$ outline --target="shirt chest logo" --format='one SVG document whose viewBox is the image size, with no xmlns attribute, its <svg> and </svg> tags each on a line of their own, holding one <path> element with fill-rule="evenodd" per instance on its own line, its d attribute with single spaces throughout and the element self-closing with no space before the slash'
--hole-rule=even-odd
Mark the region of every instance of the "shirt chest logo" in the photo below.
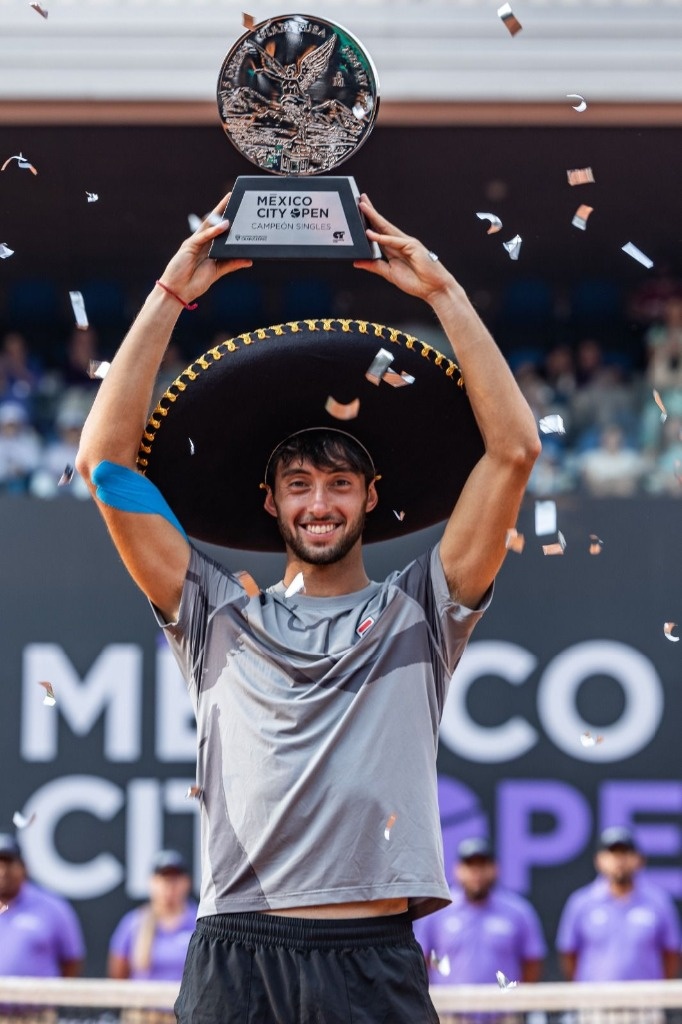
<svg viewBox="0 0 682 1024">
<path fill-rule="evenodd" d="M 375 619 L 369 615 L 360 623 L 356 630 L 356 632 L 359 637 L 363 637 L 365 634 L 371 630 L 375 623 Z"/>
</svg>

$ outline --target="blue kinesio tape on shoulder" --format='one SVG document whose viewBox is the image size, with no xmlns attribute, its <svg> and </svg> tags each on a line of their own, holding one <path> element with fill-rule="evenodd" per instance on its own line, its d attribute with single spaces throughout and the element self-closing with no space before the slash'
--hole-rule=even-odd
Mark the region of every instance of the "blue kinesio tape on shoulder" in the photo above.
<svg viewBox="0 0 682 1024">
<path fill-rule="evenodd" d="M 102 461 L 95 468 L 92 474 L 92 479 L 96 486 L 96 494 L 98 499 L 105 504 L 121 511 L 161 515 L 187 539 L 187 535 L 158 488 L 144 476 L 129 468 L 107 461 Z"/>
</svg>

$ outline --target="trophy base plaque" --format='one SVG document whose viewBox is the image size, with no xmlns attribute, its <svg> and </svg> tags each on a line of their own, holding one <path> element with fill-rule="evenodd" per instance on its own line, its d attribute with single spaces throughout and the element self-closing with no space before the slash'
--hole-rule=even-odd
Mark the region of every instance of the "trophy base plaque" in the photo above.
<svg viewBox="0 0 682 1024">
<path fill-rule="evenodd" d="M 229 230 L 214 240 L 210 253 L 212 259 L 227 259 L 241 257 L 267 259 L 380 259 L 382 254 L 378 246 L 367 239 L 364 221 L 358 205 L 359 191 L 353 178 L 346 176 L 272 178 L 264 175 L 238 176 L 224 215 L 230 222 Z"/>
</svg>

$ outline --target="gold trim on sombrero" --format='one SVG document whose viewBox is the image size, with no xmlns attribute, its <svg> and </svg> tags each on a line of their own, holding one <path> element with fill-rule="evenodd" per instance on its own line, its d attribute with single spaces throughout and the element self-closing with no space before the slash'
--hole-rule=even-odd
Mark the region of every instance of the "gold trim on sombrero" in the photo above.
<svg viewBox="0 0 682 1024">
<path fill-rule="evenodd" d="M 455 372 L 459 374 L 456 382 L 459 387 L 463 387 L 464 383 L 459 366 L 447 356 L 419 339 L 398 329 L 367 321 L 342 318 L 319 318 L 297 320 L 243 333 L 218 344 L 189 364 L 169 386 L 160 398 L 150 417 L 138 451 L 137 466 L 144 474 L 148 465 L 147 455 L 151 454 L 153 441 L 169 410 L 164 401 L 172 405 L 187 388 L 187 381 L 194 382 L 203 371 L 207 371 L 226 354 L 237 351 L 243 346 L 248 346 L 257 341 L 299 333 L 302 323 L 312 332 L 319 330 L 331 332 L 340 328 L 342 333 L 351 333 L 355 324 L 359 334 L 368 334 L 371 328 L 376 338 L 414 350 L 415 344 L 420 346 L 420 354 L 444 372 L 446 377 L 454 378 Z"/>
</svg>

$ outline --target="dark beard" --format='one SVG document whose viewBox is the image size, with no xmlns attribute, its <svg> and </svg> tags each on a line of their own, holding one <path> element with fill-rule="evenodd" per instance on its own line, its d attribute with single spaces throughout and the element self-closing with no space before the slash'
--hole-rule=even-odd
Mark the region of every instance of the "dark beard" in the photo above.
<svg viewBox="0 0 682 1024">
<path fill-rule="evenodd" d="M 332 546 L 324 549 L 309 549 L 303 540 L 296 531 L 292 532 L 284 525 L 278 516 L 277 523 L 280 534 L 286 545 L 296 558 L 305 563 L 312 565 L 324 565 L 333 564 L 343 559 L 355 545 L 362 535 L 365 523 L 365 514 L 364 511 L 354 525 Z"/>
</svg>

